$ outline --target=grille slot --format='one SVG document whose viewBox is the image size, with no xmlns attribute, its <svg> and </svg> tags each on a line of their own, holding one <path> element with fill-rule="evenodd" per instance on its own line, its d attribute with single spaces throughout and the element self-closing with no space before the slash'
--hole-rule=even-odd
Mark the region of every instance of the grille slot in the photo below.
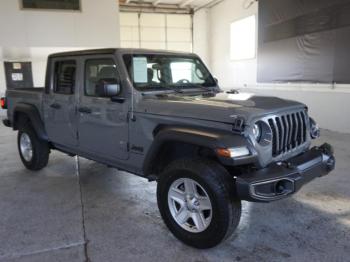
<svg viewBox="0 0 350 262">
<path fill-rule="evenodd" d="M 306 136 L 307 132 L 307 127 L 308 119 L 307 115 L 305 111 L 301 111 L 277 116 L 267 119 L 272 132 L 272 153 L 273 157 L 275 157 L 288 152 L 301 145 L 305 143 L 307 138 Z"/>
</svg>

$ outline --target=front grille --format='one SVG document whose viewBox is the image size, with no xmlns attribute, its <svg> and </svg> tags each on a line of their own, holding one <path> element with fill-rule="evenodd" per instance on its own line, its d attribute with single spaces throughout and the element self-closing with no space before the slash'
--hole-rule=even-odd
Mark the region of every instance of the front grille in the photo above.
<svg viewBox="0 0 350 262">
<path fill-rule="evenodd" d="M 268 119 L 268 122 L 272 131 L 272 153 L 273 157 L 275 157 L 288 152 L 298 147 L 306 142 L 307 136 L 307 131 L 308 117 L 306 111 L 298 111 L 273 117 Z"/>
</svg>

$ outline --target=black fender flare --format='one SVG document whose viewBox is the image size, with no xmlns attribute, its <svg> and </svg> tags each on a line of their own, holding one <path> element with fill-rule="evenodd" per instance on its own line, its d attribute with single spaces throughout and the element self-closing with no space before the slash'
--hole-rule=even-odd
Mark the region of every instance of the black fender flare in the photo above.
<svg viewBox="0 0 350 262">
<path fill-rule="evenodd" d="M 227 131 L 204 128 L 179 127 L 173 126 L 167 126 L 158 131 L 154 138 L 153 142 L 148 151 L 145 158 L 143 166 L 143 172 L 145 176 L 153 175 L 152 172 L 154 166 L 157 162 L 157 157 L 163 145 L 168 142 L 178 142 L 185 143 L 208 148 L 214 150 L 218 148 L 227 148 L 235 146 L 247 146 L 251 147 L 248 142 L 248 140 L 242 135 Z M 226 164 L 233 164 L 230 160 L 224 159 L 219 159 Z"/>
<path fill-rule="evenodd" d="M 48 137 L 45 129 L 44 124 L 40 116 L 40 114 L 36 107 L 30 104 L 22 103 L 18 103 L 15 107 L 13 111 L 13 128 L 14 130 L 18 130 L 19 121 L 18 117 L 18 113 L 26 115 L 30 121 L 30 122 L 39 138 L 43 140 L 48 141 Z"/>
</svg>

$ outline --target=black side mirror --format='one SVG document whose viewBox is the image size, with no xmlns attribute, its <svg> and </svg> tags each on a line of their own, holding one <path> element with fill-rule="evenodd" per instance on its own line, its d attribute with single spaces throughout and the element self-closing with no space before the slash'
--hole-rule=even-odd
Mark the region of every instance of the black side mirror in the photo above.
<svg viewBox="0 0 350 262">
<path fill-rule="evenodd" d="M 218 85 L 218 80 L 215 76 L 214 79 L 214 80 L 217 85 Z"/>
<path fill-rule="evenodd" d="M 102 79 L 97 83 L 96 88 L 96 94 L 100 97 L 113 97 L 117 96 L 121 93 L 121 89 L 120 85 L 116 79 Z"/>
</svg>

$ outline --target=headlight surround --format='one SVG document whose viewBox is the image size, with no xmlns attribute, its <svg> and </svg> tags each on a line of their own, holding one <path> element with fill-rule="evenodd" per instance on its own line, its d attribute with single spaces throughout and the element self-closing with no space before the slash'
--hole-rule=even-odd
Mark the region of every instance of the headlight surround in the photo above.
<svg viewBox="0 0 350 262">
<path fill-rule="evenodd" d="M 252 134 L 254 139 L 258 142 L 260 141 L 261 135 L 262 133 L 261 126 L 258 122 L 256 123 L 255 123 L 252 129 Z"/>
<path fill-rule="evenodd" d="M 315 139 L 319 137 L 320 135 L 320 129 L 319 127 L 314 119 L 310 117 L 309 120 L 310 118 L 310 137 L 313 139 Z"/>
</svg>

